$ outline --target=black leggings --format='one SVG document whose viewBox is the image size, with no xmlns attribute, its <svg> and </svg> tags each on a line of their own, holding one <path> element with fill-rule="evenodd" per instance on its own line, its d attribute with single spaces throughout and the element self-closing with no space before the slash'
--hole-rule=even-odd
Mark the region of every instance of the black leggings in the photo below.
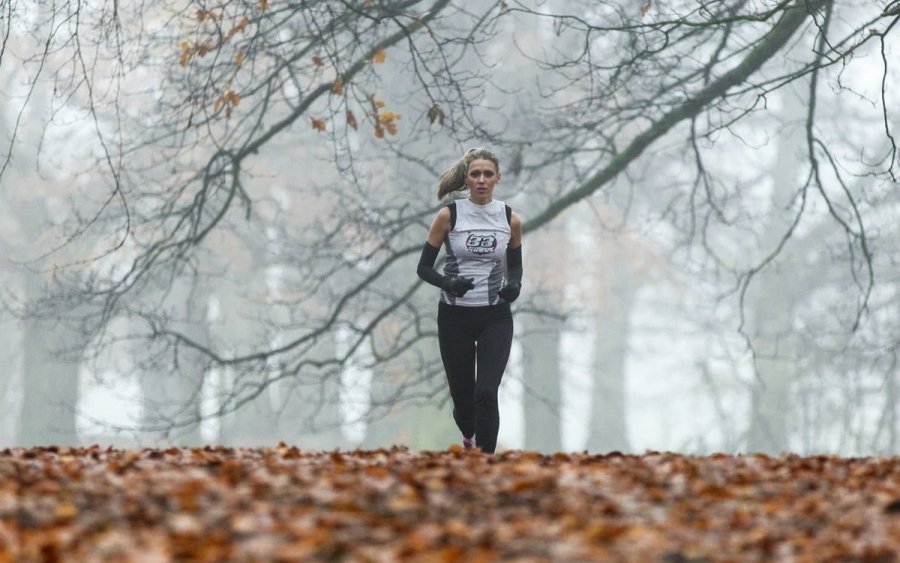
<svg viewBox="0 0 900 563">
<path fill-rule="evenodd" d="M 509 356 L 513 335 L 513 321 L 508 303 L 490 306 L 476 307 L 453 306 L 440 302 L 438 314 L 438 330 L 440 349 L 453 403 L 453 417 L 464 437 L 476 436 L 477 444 L 485 454 L 495 452 L 499 425 L 498 390 Z"/>
</svg>

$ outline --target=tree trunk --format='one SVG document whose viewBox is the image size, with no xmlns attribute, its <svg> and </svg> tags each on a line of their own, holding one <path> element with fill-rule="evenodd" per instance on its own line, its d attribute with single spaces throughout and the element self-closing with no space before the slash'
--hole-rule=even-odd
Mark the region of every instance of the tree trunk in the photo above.
<svg viewBox="0 0 900 563">
<path fill-rule="evenodd" d="M 283 380 L 270 389 L 273 393 L 276 413 L 276 427 L 275 434 L 278 440 L 297 445 L 306 449 L 329 450 L 342 448 L 344 444 L 341 428 L 340 397 L 340 370 L 336 365 L 331 364 L 323 369 L 309 368 L 307 372 L 299 374 L 296 378 Z M 328 332 L 322 335 L 320 343 L 312 350 L 305 355 L 306 360 L 325 361 L 334 359 L 337 352 L 334 332 Z"/>
<path fill-rule="evenodd" d="M 237 411 L 223 416 L 220 421 L 219 441 L 224 445 L 235 447 L 248 447 L 260 445 L 261 440 L 271 444 L 276 416 L 268 391 L 264 391 L 260 394 L 245 404 L 241 405 Z M 233 374 L 226 370 L 223 379 L 223 386 L 233 387 Z"/>
<path fill-rule="evenodd" d="M 77 320 L 78 306 L 74 306 L 53 320 L 27 319 L 21 322 L 21 384 L 22 392 L 16 442 L 18 446 L 55 445 L 77 445 L 76 412 L 78 401 L 79 369 L 88 336 L 81 331 Z M 60 218 L 52 217 L 47 203 L 54 198 L 52 181 L 34 174 L 38 164 L 33 153 L 43 141 L 43 126 L 38 122 L 29 127 L 22 127 L 10 154 L 12 166 L 4 171 L 4 187 L 8 186 L 13 190 L 5 195 L 14 202 L 14 213 L 9 218 L 18 225 L 19 240 L 12 243 L 34 256 L 49 249 L 41 243 L 46 230 Z M 48 267 L 48 261 L 42 261 L 37 265 L 21 269 L 25 300 L 29 302 L 45 297 L 48 278 L 36 270 Z M 26 115 L 37 122 L 47 118 L 45 111 L 50 105 L 48 88 L 40 85 L 35 88 Z M 0 134 L 11 139 L 12 126 L 0 117 Z M 63 251 L 54 255 L 53 260 L 68 255 Z M 3 253 L 4 258 L 12 258 L 11 254 Z"/>
<path fill-rule="evenodd" d="M 187 346 L 177 345 L 177 350 L 167 351 L 176 355 L 177 368 L 170 372 L 143 373 L 141 379 L 143 407 L 145 423 L 153 425 L 184 422 L 188 423 L 163 432 L 163 442 L 179 446 L 191 447 L 202 445 L 203 441 L 200 431 L 201 403 L 205 376 L 208 371 L 208 362 L 203 354 Z M 178 331 L 188 338 L 205 346 L 209 345 L 209 331 L 207 319 L 208 305 L 208 294 L 197 287 L 195 281 L 184 277 L 179 277 L 172 282 L 173 286 L 167 297 L 167 303 L 172 319 L 171 329 Z"/>
<path fill-rule="evenodd" d="M 524 445 L 525 449 L 548 453 L 557 452 L 562 449 L 562 387 L 560 363 L 561 359 L 560 351 L 563 321 L 557 318 L 546 316 L 521 314 L 517 319 L 517 331 L 520 335 L 522 349 L 523 409 L 525 414 L 524 423 Z"/>
<path fill-rule="evenodd" d="M 23 381 L 22 372 L 24 325 L 11 316 L 7 317 L 0 312 L 0 333 L 3 337 L 0 341 L 0 364 L 6 367 L 0 371 L 0 447 L 10 447 L 16 445 Z M 1 264 L 0 269 L 0 285 L 12 294 L 20 295 L 23 289 L 21 286 L 22 276 L 6 264 Z M 4 240 L 0 236 L 0 252 L 4 256 L 10 256 Z M 0 215 L 0 222 L 5 218 Z"/>
<path fill-rule="evenodd" d="M 770 316 L 764 324 L 765 330 L 757 336 L 755 350 L 756 356 L 755 365 L 757 377 L 752 393 L 751 402 L 751 422 L 748 434 L 747 447 L 750 452 L 760 452 L 776 454 L 789 450 L 788 437 L 788 416 L 791 405 L 789 394 L 792 380 L 795 376 L 794 348 L 789 333 L 783 331 L 790 325 L 790 314 L 780 315 L 775 312 L 777 305 L 769 302 L 766 306 L 757 306 L 757 313 L 764 316 L 767 312 Z M 791 305 L 784 303 L 785 309 Z"/>
<path fill-rule="evenodd" d="M 370 398 L 370 415 L 362 447 L 367 448 L 379 448 L 404 445 L 414 449 L 442 450 L 453 444 L 461 444 L 461 436 L 452 417 L 452 408 L 446 376 L 441 361 L 437 338 L 423 338 L 401 357 L 378 365 L 372 375 L 369 392 Z M 436 295 L 434 291 L 426 291 L 419 308 L 431 316 L 422 323 L 436 329 Z M 423 391 L 430 396 L 433 391 L 437 391 L 437 397 L 423 405 L 401 400 L 411 394 L 410 383 L 415 382 L 417 393 Z M 390 337 L 384 326 L 379 332 L 378 340 L 386 345 Z"/>
<path fill-rule="evenodd" d="M 886 375 L 886 402 L 884 407 L 888 433 L 885 451 L 896 454 L 900 449 L 900 436 L 898 436 L 898 404 L 900 404 L 900 395 L 897 382 L 898 377 L 896 369 L 891 369 Z"/>
<path fill-rule="evenodd" d="M 27 447 L 46 445 L 75 446 L 79 444 L 76 422 L 81 355 L 86 337 L 65 319 L 51 320 L 28 319 L 23 321 L 22 378 L 23 397 L 16 442 L 18 446 Z M 44 279 L 38 274 L 26 273 L 26 295 L 29 300 L 43 297 Z"/>
<path fill-rule="evenodd" d="M 753 325 L 752 338 L 755 350 L 755 363 L 756 379 L 751 398 L 751 418 L 747 441 L 748 450 L 776 454 L 788 449 L 788 420 L 791 403 L 789 396 L 791 384 L 795 376 L 796 354 L 792 323 L 795 300 L 794 293 L 802 290 L 793 288 L 791 280 L 781 276 L 771 267 L 759 273 L 749 293 Z M 785 88 L 778 92 L 784 104 L 783 113 L 785 125 L 778 139 L 777 156 L 773 172 L 773 182 L 768 225 L 762 236 L 762 253 L 768 253 L 778 244 L 777 233 L 783 233 L 786 219 L 781 214 L 790 209 L 790 201 L 798 186 L 801 159 L 803 152 L 802 124 L 797 121 L 797 116 L 803 116 L 806 108 L 805 97 L 793 88 Z"/>
<path fill-rule="evenodd" d="M 617 258 L 609 267 L 613 276 L 610 298 L 605 300 L 606 306 L 594 313 L 596 344 L 593 365 L 594 380 L 587 447 L 591 451 L 629 451 L 625 395 L 625 370 L 631 326 L 630 317 L 635 297 L 632 275 L 628 264 Z"/>
</svg>

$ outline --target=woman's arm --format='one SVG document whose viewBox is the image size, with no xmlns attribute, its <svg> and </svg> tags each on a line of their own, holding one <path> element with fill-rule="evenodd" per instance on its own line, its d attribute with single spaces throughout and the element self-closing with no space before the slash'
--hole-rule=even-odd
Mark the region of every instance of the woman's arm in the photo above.
<svg viewBox="0 0 900 563">
<path fill-rule="evenodd" d="M 473 279 L 455 276 L 443 276 L 435 270 L 434 266 L 440 247 L 450 230 L 450 210 L 444 206 L 438 213 L 433 222 L 424 245 L 417 268 L 417 275 L 424 281 L 458 297 L 463 296 L 466 292 L 474 287 Z"/>
<path fill-rule="evenodd" d="M 442 207 L 438 212 L 434 219 L 427 236 L 426 242 L 433 247 L 440 248 L 449 232 L 451 225 L 451 219 L 449 207 Z"/>
<path fill-rule="evenodd" d="M 520 217 L 513 212 L 510 219 L 510 226 L 511 230 L 510 239 L 506 252 L 507 272 L 507 281 L 505 286 L 500 290 L 499 294 L 501 298 L 510 303 L 514 301 L 518 298 L 521 288 L 521 282 L 523 274 L 522 249 L 522 222 Z"/>
<path fill-rule="evenodd" d="M 510 225 L 511 233 L 508 248 L 517 248 L 521 246 L 522 242 L 522 221 L 520 216 L 514 212 L 511 212 Z"/>
</svg>

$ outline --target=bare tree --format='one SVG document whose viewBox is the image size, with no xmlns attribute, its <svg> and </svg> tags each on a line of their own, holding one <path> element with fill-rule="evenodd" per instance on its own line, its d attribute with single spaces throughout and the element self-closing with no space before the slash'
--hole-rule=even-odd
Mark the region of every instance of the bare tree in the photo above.
<svg viewBox="0 0 900 563">
<path fill-rule="evenodd" d="M 422 196 L 442 165 L 474 138 L 514 154 L 510 162 L 526 195 L 526 234 L 542 229 L 565 210 L 630 178 L 635 168 L 649 169 L 637 187 L 651 193 L 641 207 L 673 229 L 674 263 L 691 253 L 702 252 L 702 275 L 714 281 L 718 295 L 733 295 L 738 316 L 752 287 L 802 235 L 805 220 L 825 218 L 822 252 L 833 257 L 834 284 L 853 296 L 836 316 L 846 340 L 868 331 L 873 297 L 881 280 L 879 245 L 867 228 L 881 195 L 866 187 L 851 189 L 845 168 L 881 187 L 893 181 L 899 167 L 888 102 L 892 80 L 888 54 L 898 16 L 895 4 L 814 0 L 640 3 L 559 1 L 537 10 L 514 0 L 477 8 L 451 0 L 274 3 L 228 0 L 213 7 L 198 2 L 149 2 L 126 15 L 108 6 L 93 7 L 73 0 L 55 5 L 51 16 L 66 23 L 51 34 L 45 53 L 70 50 L 69 63 L 42 72 L 61 83 L 56 95 L 84 108 L 98 138 L 98 182 L 87 191 L 96 207 L 69 226 L 70 239 L 91 240 L 98 256 L 124 264 L 111 275 L 87 274 L 82 260 L 58 273 L 59 292 L 36 303 L 46 315 L 75 300 L 90 312 L 85 329 L 97 334 L 115 317 L 127 317 L 154 355 L 140 363 L 145 370 L 197 372 L 199 366 L 233 374 L 214 417 L 238 410 L 270 386 L 286 380 L 322 381 L 333 377 L 365 347 L 376 364 L 408 357 L 419 342 L 433 338 L 429 315 L 421 310 L 410 261 L 436 208 Z M 206 341 L 160 314 L 159 291 L 178 278 L 229 276 L 228 269 L 206 270 L 202 257 L 215 253 L 216 239 L 248 222 L 274 220 L 258 212 L 272 183 L 284 187 L 291 202 L 276 219 L 285 260 L 294 268 L 285 278 L 281 303 L 298 314 L 277 323 L 260 314 L 280 336 L 276 347 L 263 335 L 228 346 Z M 748 179 L 715 163 L 724 148 L 744 157 L 771 145 L 749 133 L 755 127 L 771 128 L 766 106 L 773 92 L 800 81 L 808 85 L 805 161 L 783 212 L 785 226 L 764 239 Z M 536 105 L 516 105 L 519 89 L 505 90 L 501 59 L 514 55 L 499 28 L 520 21 L 544 27 L 559 39 L 550 45 L 518 44 L 518 54 L 535 67 Z M 840 104 L 823 117 L 824 96 L 842 102 L 858 94 L 844 81 L 855 64 L 877 72 L 865 121 L 852 129 L 866 134 L 864 143 L 840 135 Z M 414 376 L 393 399 L 430 395 L 441 386 L 435 371 L 410 363 Z M 340 330 L 351 337 L 346 353 L 327 358 L 314 354 Z M 185 411 L 165 426 L 195 426 L 202 415 Z M 161 90 L 150 89 L 126 70 L 164 79 Z M 185 349 L 203 358 L 190 367 L 176 363 Z M 752 350 L 755 336 L 738 320 Z M 389 325 L 392 343 L 376 342 Z M 97 79 L 100 69 L 112 69 L 111 79 Z M 331 171 L 316 178 L 310 168 Z M 874 130 L 884 142 L 869 143 Z M 875 66 L 863 54 L 881 58 Z"/>
</svg>

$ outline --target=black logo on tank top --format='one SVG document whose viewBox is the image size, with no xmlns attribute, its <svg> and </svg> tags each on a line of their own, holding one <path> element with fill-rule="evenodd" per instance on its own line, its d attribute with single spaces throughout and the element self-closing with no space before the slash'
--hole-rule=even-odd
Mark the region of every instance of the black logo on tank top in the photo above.
<svg viewBox="0 0 900 563">
<path fill-rule="evenodd" d="M 470 233 L 466 240 L 466 248 L 471 252 L 475 254 L 484 254 L 493 253 L 497 247 L 497 240 L 496 233 L 479 234 L 477 233 Z"/>
</svg>

